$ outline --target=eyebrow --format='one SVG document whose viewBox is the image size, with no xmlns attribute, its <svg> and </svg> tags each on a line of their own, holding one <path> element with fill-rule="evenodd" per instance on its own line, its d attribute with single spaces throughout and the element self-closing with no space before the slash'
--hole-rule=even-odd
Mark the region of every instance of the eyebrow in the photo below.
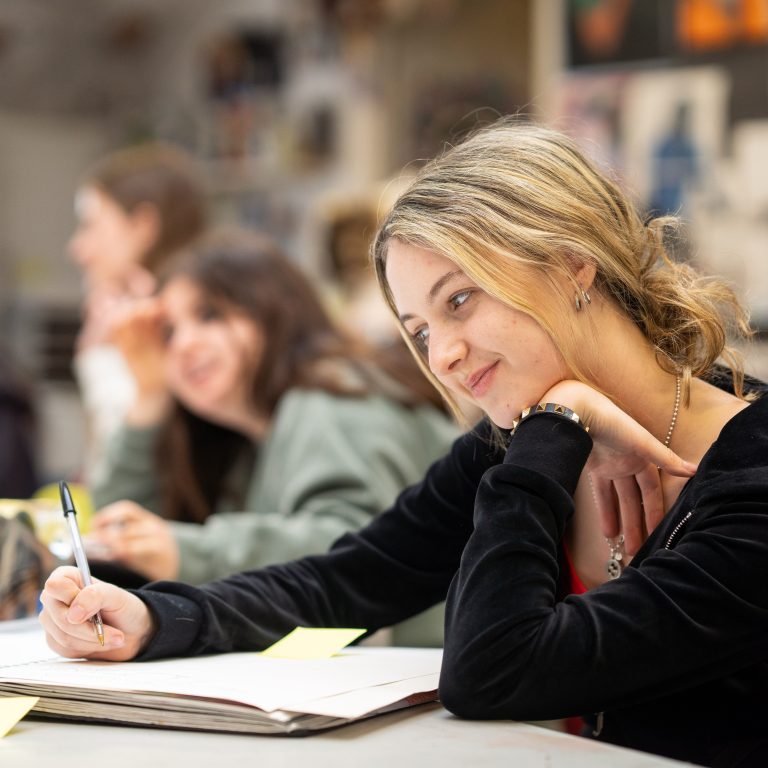
<svg viewBox="0 0 768 768">
<path fill-rule="evenodd" d="M 436 281 L 428 292 L 427 299 L 429 304 L 433 303 L 435 298 L 442 288 L 454 278 L 463 274 L 462 270 L 454 270 L 445 274 Z M 403 314 L 398 317 L 403 324 L 415 316 L 411 314 Z"/>
</svg>

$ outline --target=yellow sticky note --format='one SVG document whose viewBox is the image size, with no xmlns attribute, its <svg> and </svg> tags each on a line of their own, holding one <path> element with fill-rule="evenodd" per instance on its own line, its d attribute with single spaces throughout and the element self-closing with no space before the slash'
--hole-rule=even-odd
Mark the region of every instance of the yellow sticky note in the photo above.
<svg viewBox="0 0 768 768">
<path fill-rule="evenodd" d="M 32 708 L 38 702 L 38 697 L 30 696 L 23 696 L 19 697 L 0 697 L 0 738 L 4 737 Z"/>
<path fill-rule="evenodd" d="M 263 651 L 261 655 L 271 658 L 294 659 L 314 659 L 329 658 L 345 647 L 367 631 L 363 629 L 315 628 L 297 627 L 294 630 Z"/>
</svg>

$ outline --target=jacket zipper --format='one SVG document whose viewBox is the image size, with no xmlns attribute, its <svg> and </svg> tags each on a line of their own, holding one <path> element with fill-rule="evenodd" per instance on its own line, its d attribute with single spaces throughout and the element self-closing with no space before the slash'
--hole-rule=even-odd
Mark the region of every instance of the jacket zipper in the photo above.
<svg viewBox="0 0 768 768">
<path fill-rule="evenodd" d="M 690 519 L 695 511 L 695 507 L 687 512 L 685 516 L 679 521 L 672 531 L 664 547 L 667 550 L 671 549 L 672 542 L 682 528 Z M 599 736 L 603 729 L 604 712 L 596 712 L 596 726 L 592 733 L 593 737 Z"/>
<path fill-rule="evenodd" d="M 696 510 L 693 508 L 687 512 L 685 516 L 679 521 L 671 533 L 664 547 L 667 550 L 671 549 L 671 545 L 674 539 L 677 535 L 682 527 L 686 524 Z"/>
</svg>

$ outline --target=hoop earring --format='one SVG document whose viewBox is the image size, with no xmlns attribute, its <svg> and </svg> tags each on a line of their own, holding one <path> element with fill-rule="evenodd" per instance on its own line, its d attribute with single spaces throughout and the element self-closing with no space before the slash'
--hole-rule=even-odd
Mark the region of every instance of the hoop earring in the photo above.
<svg viewBox="0 0 768 768">
<path fill-rule="evenodd" d="M 574 301 L 575 307 L 577 312 L 581 312 L 583 308 L 582 302 L 580 297 L 578 293 L 574 293 Z"/>
<path fill-rule="evenodd" d="M 582 289 L 581 292 L 583 298 L 586 303 L 587 304 L 591 304 L 592 302 L 591 298 L 588 292 L 588 291 Z"/>
</svg>

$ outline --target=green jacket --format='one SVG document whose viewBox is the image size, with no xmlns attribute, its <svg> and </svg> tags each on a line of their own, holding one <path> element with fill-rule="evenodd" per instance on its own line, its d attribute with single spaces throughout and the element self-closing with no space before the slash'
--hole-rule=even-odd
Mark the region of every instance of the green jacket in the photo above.
<svg viewBox="0 0 768 768">
<path fill-rule="evenodd" d="M 229 509 L 225 503 L 202 525 L 172 522 L 181 557 L 179 580 L 197 585 L 236 572 L 324 552 L 343 533 L 358 529 L 391 504 L 401 490 L 421 479 L 430 463 L 445 454 L 459 429 L 433 407 L 409 409 L 384 396 L 342 397 L 323 392 L 294 389 L 281 398 L 269 435 L 257 446 L 255 463 L 242 481 L 247 489 L 245 511 Z M 152 461 L 156 430 L 124 429 L 118 434 L 110 447 L 105 474 L 92 490 L 96 508 L 127 498 L 153 511 L 158 508 L 157 480 Z M 413 643 L 432 643 L 419 628 L 412 639 Z M 426 623 L 435 626 L 434 618 Z"/>
</svg>

